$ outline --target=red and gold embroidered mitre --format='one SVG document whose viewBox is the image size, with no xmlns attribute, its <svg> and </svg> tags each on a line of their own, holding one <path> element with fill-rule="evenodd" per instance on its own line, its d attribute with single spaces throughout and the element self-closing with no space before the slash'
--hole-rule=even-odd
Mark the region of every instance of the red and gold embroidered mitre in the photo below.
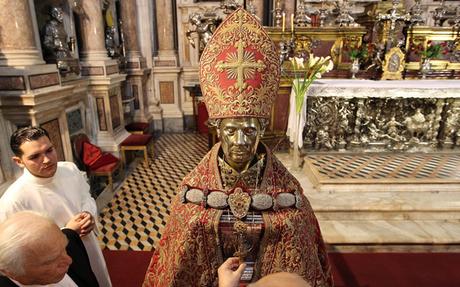
<svg viewBox="0 0 460 287">
<path fill-rule="evenodd" d="M 203 51 L 200 61 L 200 81 L 202 91 L 210 119 L 246 117 L 269 118 L 273 102 L 278 90 L 280 71 L 279 57 L 275 45 L 257 19 L 243 9 L 238 9 L 226 18 L 224 22 L 217 29 Z"/>
</svg>

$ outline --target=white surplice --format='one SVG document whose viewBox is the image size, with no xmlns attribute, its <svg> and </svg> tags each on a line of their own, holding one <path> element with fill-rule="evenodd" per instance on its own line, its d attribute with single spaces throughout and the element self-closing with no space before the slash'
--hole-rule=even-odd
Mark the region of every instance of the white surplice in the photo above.
<svg viewBox="0 0 460 287">
<path fill-rule="evenodd" d="M 64 278 L 60 281 L 57 283 L 46 285 L 24 285 L 14 280 L 9 279 L 20 287 L 79 287 L 71 278 L 69 275 L 65 274 Z"/>
<path fill-rule="evenodd" d="M 8 215 L 23 210 L 31 210 L 39 212 L 52 218 L 59 227 L 64 227 L 73 216 L 83 211 L 87 211 L 91 213 L 97 223 L 97 210 L 95 201 L 90 195 L 89 190 L 89 186 L 82 172 L 72 162 L 59 162 L 57 170 L 54 176 L 50 178 L 41 178 L 33 176 L 27 169 L 24 169 L 23 175 L 14 182 L 0 199 L 0 221 L 5 220 Z M 99 283 L 100 287 L 110 287 L 111 283 L 103 255 L 95 232 L 93 232 L 82 238 L 89 257 L 92 269 Z"/>
</svg>

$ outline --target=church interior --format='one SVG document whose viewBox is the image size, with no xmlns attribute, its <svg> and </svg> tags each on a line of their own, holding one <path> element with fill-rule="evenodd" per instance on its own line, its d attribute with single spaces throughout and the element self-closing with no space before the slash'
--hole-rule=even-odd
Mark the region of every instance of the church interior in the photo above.
<svg viewBox="0 0 460 287">
<path fill-rule="evenodd" d="M 460 261 L 460 0 L 63 0 L 0 0 L 0 197 L 22 172 L 11 160 L 9 138 L 17 128 L 31 125 L 46 128 L 61 161 L 72 161 L 86 174 L 98 206 L 99 238 L 114 287 L 140 287 L 149 262 L 170 216 L 170 205 L 182 180 L 219 140 L 216 130 L 209 122 L 200 84 L 200 58 L 221 23 L 238 8 L 243 8 L 257 19 L 275 44 L 281 68 L 279 86 L 266 130 L 261 139 L 300 183 L 318 220 L 331 263 L 335 286 L 460 286 L 460 276 L 456 267 Z M 306 74 L 295 66 L 292 57 L 307 59 L 330 57 L 332 69 L 313 79 L 304 96 L 300 111 L 296 110 L 294 80 Z M 87 142 L 97 147 L 99 164 L 87 156 Z"/>
</svg>

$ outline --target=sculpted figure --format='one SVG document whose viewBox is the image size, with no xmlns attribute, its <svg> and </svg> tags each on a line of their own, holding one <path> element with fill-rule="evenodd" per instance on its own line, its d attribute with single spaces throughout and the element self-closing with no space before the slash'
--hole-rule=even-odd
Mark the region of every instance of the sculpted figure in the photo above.
<svg viewBox="0 0 460 287">
<path fill-rule="evenodd" d="M 404 122 L 408 131 L 412 137 L 417 138 L 422 137 L 420 136 L 426 135 L 427 132 L 429 127 L 429 123 L 426 119 L 424 115 L 421 111 L 421 108 L 417 108 L 414 114 L 414 115 L 405 118 Z"/>
<path fill-rule="evenodd" d="M 42 40 L 44 51 L 44 56 L 46 60 L 50 60 L 56 62 L 60 70 L 68 70 L 69 68 L 67 64 L 64 60 L 71 57 L 68 38 L 63 23 L 63 12 L 61 8 L 57 7 L 52 7 L 49 12 L 50 18 L 46 23 L 43 29 L 42 36 Z"/>
<path fill-rule="evenodd" d="M 246 263 L 240 283 L 245 285 L 269 274 L 284 271 L 296 273 L 313 286 L 332 286 L 332 280 L 326 253 L 318 223 L 310 205 L 299 183 L 260 140 L 270 117 L 272 105 L 279 85 L 280 73 L 279 56 L 276 52 L 275 45 L 255 18 L 243 9 L 238 9 L 221 24 L 206 47 L 200 59 L 200 84 L 211 122 L 215 125 L 221 142 L 216 144 L 191 173 L 187 175 L 179 186 L 171 208 L 171 215 L 150 263 L 143 286 L 217 286 L 217 268 L 229 257 L 239 257 L 239 263 Z"/>
<path fill-rule="evenodd" d="M 328 149 L 332 149 L 332 145 L 329 133 L 329 129 L 328 126 L 323 127 L 325 128 L 320 128 L 317 133 L 316 140 L 316 149 L 320 150 L 321 149 L 323 148 Z"/>
<path fill-rule="evenodd" d="M 186 32 L 186 36 L 193 48 L 195 48 L 195 40 L 190 36 L 194 33 L 198 33 L 199 43 L 199 47 L 200 55 L 203 50 L 211 38 L 213 33 L 216 28 L 216 23 L 217 19 L 204 19 L 201 15 L 197 13 L 190 14 L 189 21 L 191 25 L 195 26 L 195 30 L 190 30 L 190 29 Z"/>
</svg>

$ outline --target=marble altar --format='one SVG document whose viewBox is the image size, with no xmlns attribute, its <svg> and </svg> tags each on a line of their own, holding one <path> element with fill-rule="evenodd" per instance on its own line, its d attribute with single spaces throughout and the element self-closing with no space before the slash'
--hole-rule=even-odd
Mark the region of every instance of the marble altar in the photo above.
<svg viewBox="0 0 460 287">
<path fill-rule="evenodd" d="M 356 80 L 334 80 L 322 79 L 311 86 L 307 98 L 307 122 L 304 131 L 304 143 L 308 149 L 317 150 L 342 150 L 407 151 L 434 150 L 459 146 L 460 131 L 460 125 L 458 121 L 460 110 L 460 82 L 453 80 L 384 81 Z M 326 132 L 329 136 L 323 136 Z M 329 142 L 323 142 L 325 138 Z"/>
</svg>

